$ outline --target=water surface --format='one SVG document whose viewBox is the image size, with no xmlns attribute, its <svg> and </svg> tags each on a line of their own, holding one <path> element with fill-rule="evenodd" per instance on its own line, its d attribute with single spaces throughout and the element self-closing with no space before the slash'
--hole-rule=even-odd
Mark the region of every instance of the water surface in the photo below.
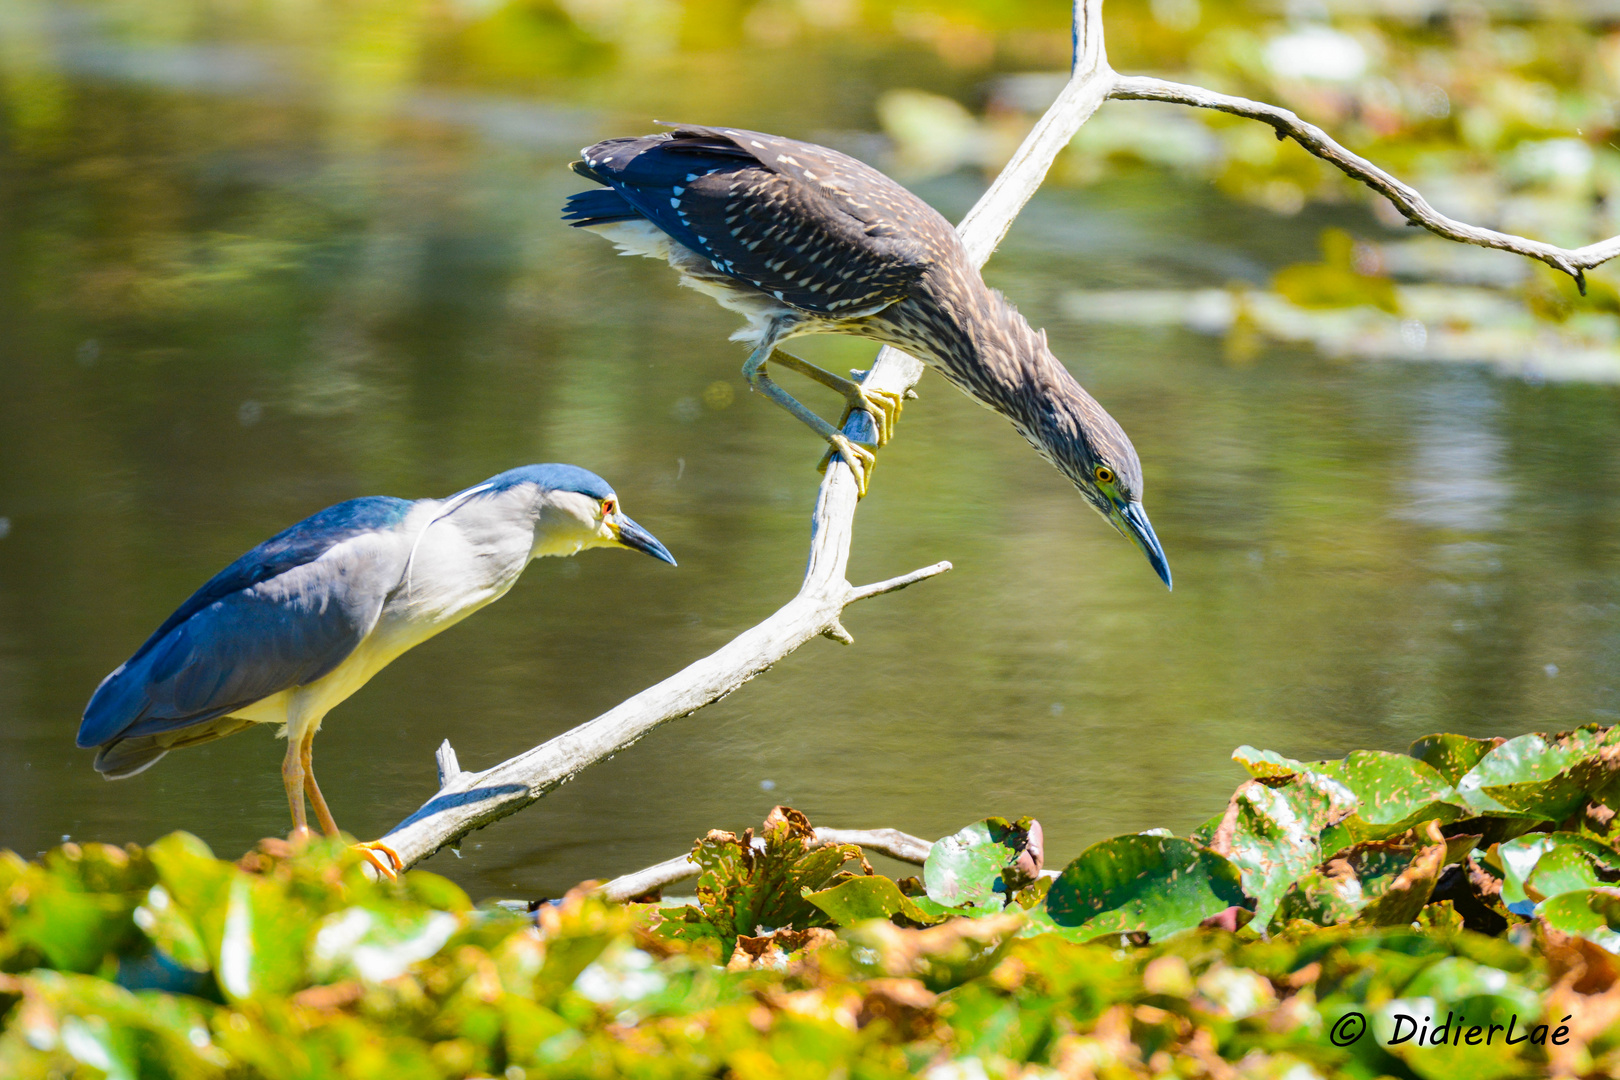
<svg viewBox="0 0 1620 1080">
<path fill-rule="evenodd" d="M 287 825 L 278 742 L 264 729 L 177 754 L 128 782 L 104 783 L 72 739 L 88 694 L 192 589 L 246 548 L 319 507 L 360 494 L 443 495 L 521 462 L 570 461 L 600 472 L 680 560 L 679 570 L 621 551 L 536 563 L 509 597 L 397 662 L 327 718 L 315 760 L 339 822 L 358 835 L 379 835 L 433 792 L 433 748 L 448 736 L 468 768 L 488 766 L 585 720 L 715 648 L 793 595 L 803 566 L 818 445 L 783 413 L 746 392 L 732 318 L 648 260 L 628 260 L 556 220 L 578 146 L 673 116 L 762 127 L 876 153 L 870 100 L 889 85 L 957 89 L 927 58 L 819 46 L 770 63 L 735 52 L 716 81 L 714 53 L 633 77 L 612 68 L 511 93 L 469 88 L 431 64 L 330 63 L 336 46 L 311 30 L 267 47 L 203 28 L 145 37 L 94 12 L 15 2 L 7 26 L 32 44 L 6 53 L 0 178 L 0 844 L 31 855 L 64 838 L 146 841 L 184 827 L 229 856 Z M 1241 359 L 1192 334 L 1065 325 L 1063 291 L 1252 281 L 1311 252 L 1323 224 L 1375 227 L 1350 209 L 1283 218 L 1223 201 L 1208 188 L 1141 175 L 1088 188 L 1043 191 L 987 270 L 1131 434 L 1145 463 L 1148 507 L 1176 574 L 1174 593 L 1001 421 L 929 375 L 860 510 L 850 576 L 859 584 L 949 558 L 952 574 L 847 612 L 854 648 L 817 640 L 718 706 L 676 723 L 430 864 L 481 895 L 547 893 L 674 855 L 709 828 L 755 824 L 774 802 L 792 802 L 820 823 L 941 835 L 988 813 L 1041 817 L 1055 863 L 1107 834 L 1159 826 L 1185 831 L 1218 812 L 1241 775 L 1228 756 L 1242 742 L 1306 757 L 1403 746 L 1430 730 L 1506 735 L 1614 719 L 1620 705 L 1620 394 L 1611 388 L 1506 382 L 1469 367 L 1353 366 L 1275 348 Z M 970 206 L 981 180 L 961 174 L 919 188 L 952 216 Z M 806 348 L 827 365 L 865 366 L 871 346 L 831 339 Z M 829 413 L 837 400 L 794 384 Z"/>
</svg>

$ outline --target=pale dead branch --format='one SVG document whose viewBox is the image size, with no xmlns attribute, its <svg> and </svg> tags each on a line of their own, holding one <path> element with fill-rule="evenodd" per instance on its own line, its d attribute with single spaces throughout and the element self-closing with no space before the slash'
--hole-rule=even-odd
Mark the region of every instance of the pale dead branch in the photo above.
<svg viewBox="0 0 1620 1080">
<path fill-rule="evenodd" d="M 1574 278 L 1583 296 L 1586 290 L 1584 271 L 1620 256 L 1620 236 L 1573 250 L 1456 221 L 1436 211 L 1417 190 L 1341 145 L 1319 128 L 1303 120 L 1289 110 L 1268 104 L 1218 93 L 1203 88 L 1149 77 L 1113 75 L 1113 85 L 1107 96 L 1118 99 L 1163 101 L 1216 110 L 1253 119 L 1272 125 L 1280 138 L 1291 137 L 1307 150 L 1385 197 L 1412 223 L 1453 241 L 1511 252 L 1544 262 Z"/>
<path fill-rule="evenodd" d="M 816 828 L 814 847 L 821 847 L 831 844 L 855 844 L 869 852 L 878 852 L 900 861 L 921 866 L 926 859 L 931 846 L 928 841 L 893 829 L 851 830 Z M 601 886 L 601 893 L 609 899 L 622 902 L 646 895 L 696 875 L 699 868 L 687 854 L 614 879 Z"/>
</svg>

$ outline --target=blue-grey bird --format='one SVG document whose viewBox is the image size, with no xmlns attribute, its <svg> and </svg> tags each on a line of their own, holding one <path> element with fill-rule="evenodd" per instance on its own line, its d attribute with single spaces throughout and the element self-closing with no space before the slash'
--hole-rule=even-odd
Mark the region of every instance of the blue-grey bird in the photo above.
<svg viewBox="0 0 1620 1080">
<path fill-rule="evenodd" d="M 1002 295 L 986 286 L 951 225 L 933 209 L 883 174 L 852 158 L 821 146 L 747 130 L 680 125 L 668 133 L 608 140 L 586 148 L 573 171 L 604 186 L 570 196 L 563 218 L 611 239 L 625 253 L 665 259 L 681 274 L 681 280 L 749 320 L 733 337 L 753 346 L 743 371 L 749 383 L 817 432 L 850 465 L 863 495 L 874 457 L 774 383 L 766 373 L 767 361 L 800 373 L 844 395 L 849 409 L 868 412 L 883 446 L 901 409 L 900 397 L 831 374 L 776 347 L 790 337 L 834 332 L 872 339 L 914 354 L 984 406 L 1005 415 L 1032 446 L 1071 480 L 1094 509 L 1142 550 L 1167 587 L 1172 581 L 1167 561 L 1142 505 L 1143 476 L 1136 452 L 1120 425 L 1090 396 L 1051 353 L 1043 331 L 1035 331 Z"/>
<path fill-rule="evenodd" d="M 572 465 L 544 464 L 518 467 L 444 499 L 357 498 L 324 509 L 262 543 L 222 570 L 171 614 L 131 657 L 103 680 L 85 710 L 76 744 L 99 749 L 93 765 L 109 779 L 129 777 L 151 766 L 168 751 L 212 741 L 256 723 L 280 724 L 288 743 L 282 773 L 297 839 L 307 837 L 306 795 L 325 834 L 339 832 L 312 772 L 312 741 L 325 715 L 401 654 L 505 595 L 532 559 L 601 547 L 632 548 L 674 565 L 675 559 L 658 540 L 623 513 L 613 489 L 597 475 Z"/>
</svg>

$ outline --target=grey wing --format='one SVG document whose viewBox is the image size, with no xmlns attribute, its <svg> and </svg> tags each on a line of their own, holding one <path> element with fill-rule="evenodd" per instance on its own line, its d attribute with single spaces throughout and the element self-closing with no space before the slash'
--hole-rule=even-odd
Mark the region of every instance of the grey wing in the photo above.
<svg viewBox="0 0 1620 1080">
<path fill-rule="evenodd" d="M 208 723 L 286 689 L 312 682 L 336 668 L 374 628 L 387 595 L 399 581 L 405 559 L 395 536 L 367 534 L 336 544 L 320 557 L 214 601 L 174 627 L 148 651 L 108 676 L 90 702 L 77 742 L 82 747 L 101 745 L 111 740 L 151 736 Z"/>
<path fill-rule="evenodd" d="M 708 171 L 693 172 L 676 197 L 677 210 L 717 268 L 798 308 L 837 317 L 864 314 L 904 298 L 927 270 L 945 258 L 958 241 L 954 230 L 936 211 L 883 174 L 846 155 L 815 145 L 744 130 L 682 127 L 673 132 L 664 152 L 678 155 L 685 139 L 694 144 L 721 138 L 748 152 L 752 160 L 715 160 Z M 693 159 L 703 158 L 694 145 Z"/>
</svg>

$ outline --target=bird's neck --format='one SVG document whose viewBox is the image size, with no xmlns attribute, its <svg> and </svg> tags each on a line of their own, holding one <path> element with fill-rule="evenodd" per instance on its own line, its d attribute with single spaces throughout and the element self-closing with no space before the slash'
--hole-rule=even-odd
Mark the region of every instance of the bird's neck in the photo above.
<svg viewBox="0 0 1620 1080">
<path fill-rule="evenodd" d="M 530 559 L 534 533 L 520 516 L 520 508 L 496 496 L 472 500 L 447 512 L 443 501 L 423 499 L 414 513 L 421 514 L 421 525 L 413 532 L 413 547 L 401 587 L 403 600 L 417 613 L 413 617 L 448 623 L 458 621 L 501 596 L 515 583 Z"/>
<path fill-rule="evenodd" d="M 984 285 L 977 273 L 964 266 L 946 289 L 935 291 L 936 318 L 947 332 L 937 336 L 946 345 L 931 357 L 944 375 L 981 404 L 1007 417 L 1038 453 L 1071 477 L 1090 467 L 1082 454 L 1083 434 L 1118 425 L 1051 352 L 1044 331 L 1037 331 L 999 292 Z"/>
</svg>

